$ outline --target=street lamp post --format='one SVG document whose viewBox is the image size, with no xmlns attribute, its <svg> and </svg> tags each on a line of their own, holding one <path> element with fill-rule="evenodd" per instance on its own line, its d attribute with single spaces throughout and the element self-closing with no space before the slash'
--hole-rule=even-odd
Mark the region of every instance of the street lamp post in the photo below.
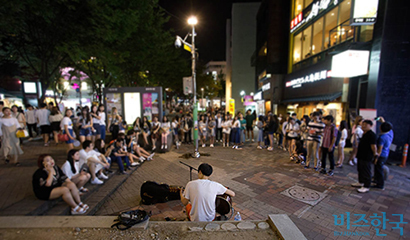
<svg viewBox="0 0 410 240">
<path fill-rule="evenodd" d="M 202 100 L 204 97 L 204 88 L 201 88 L 202 94 Z"/>
<path fill-rule="evenodd" d="M 188 19 L 188 24 L 192 26 L 192 46 L 191 50 L 192 58 L 192 75 L 194 99 L 193 115 L 194 127 L 194 137 L 195 147 L 193 157 L 195 158 L 199 158 L 200 156 L 198 149 L 198 111 L 197 107 L 196 86 L 196 65 L 195 38 L 195 26 L 198 22 L 196 17 L 193 16 Z"/>
</svg>

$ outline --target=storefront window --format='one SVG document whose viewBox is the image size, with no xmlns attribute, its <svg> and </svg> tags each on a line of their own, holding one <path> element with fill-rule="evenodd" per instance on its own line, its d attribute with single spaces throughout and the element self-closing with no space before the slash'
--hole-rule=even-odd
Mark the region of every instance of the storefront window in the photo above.
<svg viewBox="0 0 410 240">
<path fill-rule="evenodd" d="M 337 26 L 338 10 L 339 7 L 336 7 L 326 14 L 325 19 L 325 46 L 323 47 L 327 48 L 331 47 L 336 44 L 337 40 L 337 33 L 336 31 L 330 32 L 331 30 Z"/>
<path fill-rule="evenodd" d="M 294 41 L 293 58 L 293 62 L 295 63 L 300 61 L 301 59 L 301 43 L 302 33 L 300 33 L 294 37 Z"/>
<path fill-rule="evenodd" d="M 303 4 L 303 0 L 295 0 L 295 3 L 294 8 L 295 6 L 294 13 L 294 17 L 296 17 L 301 11 L 302 13 L 303 8 L 304 8 Z"/>
<path fill-rule="evenodd" d="M 314 23 L 313 28 L 313 34 L 312 51 L 312 55 L 313 55 L 322 51 L 323 49 L 323 21 L 324 21 L 323 17 L 322 17 Z"/>
<path fill-rule="evenodd" d="M 311 56 L 311 52 L 312 28 L 310 25 L 308 28 L 303 31 L 302 44 L 302 50 L 303 54 L 302 55 L 304 59 L 305 59 Z"/>
<path fill-rule="evenodd" d="M 344 0 L 340 5 L 340 10 L 339 23 L 342 24 L 349 20 L 350 19 L 351 5 L 351 0 Z"/>
<path fill-rule="evenodd" d="M 374 26 L 372 25 L 369 25 L 365 26 L 361 26 L 360 29 L 360 37 L 359 41 L 362 42 L 366 42 L 371 41 L 373 36 L 373 32 Z"/>
</svg>

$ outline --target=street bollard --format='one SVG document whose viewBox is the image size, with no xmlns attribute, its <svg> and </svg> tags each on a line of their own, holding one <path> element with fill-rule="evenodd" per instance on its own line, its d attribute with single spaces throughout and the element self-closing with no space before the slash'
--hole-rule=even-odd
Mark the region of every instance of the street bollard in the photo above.
<svg viewBox="0 0 410 240">
<path fill-rule="evenodd" d="M 407 144 L 405 144 L 402 157 L 402 165 L 401 163 L 400 167 L 406 167 L 407 156 L 408 150 L 409 145 Z"/>
</svg>

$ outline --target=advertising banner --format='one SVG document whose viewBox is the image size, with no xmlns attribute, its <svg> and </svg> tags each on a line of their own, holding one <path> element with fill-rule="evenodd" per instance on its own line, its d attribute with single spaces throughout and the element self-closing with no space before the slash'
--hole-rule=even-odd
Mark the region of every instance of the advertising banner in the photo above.
<svg viewBox="0 0 410 240">
<path fill-rule="evenodd" d="M 184 95 L 192 94 L 193 92 L 193 86 L 192 77 L 184 77 L 183 79 L 183 83 Z"/>
<path fill-rule="evenodd" d="M 379 0 L 354 0 L 352 10 L 351 26 L 368 25 L 373 25 L 376 21 L 377 17 L 377 13 Z"/>
<path fill-rule="evenodd" d="M 146 118 L 150 121 L 152 121 L 154 117 L 159 117 L 158 98 L 158 94 L 156 93 L 144 93 L 143 96 L 143 116 L 148 117 Z"/>
<path fill-rule="evenodd" d="M 229 102 L 228 108 L 228 112 L 233 115 L 235 114 L 235 101 L 234 99 L 230 99 Z"/>
</svg>

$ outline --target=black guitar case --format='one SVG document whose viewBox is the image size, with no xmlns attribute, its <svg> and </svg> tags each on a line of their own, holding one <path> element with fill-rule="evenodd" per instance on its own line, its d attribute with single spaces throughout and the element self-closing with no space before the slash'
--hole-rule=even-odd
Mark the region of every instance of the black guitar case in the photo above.
<svg viewBox="0 0 410 240">
<path fill-rule="evenodd" d="M 151 181 L 147 181 L 142 184 L 140 193 L 142 200 L 142 204 L 147 205 L 155 204 L 158 203 L 162 203 L 173 200 L 180 200 L 180 189 L 183 187 L 177 186 L 170 186 L 166 184 L 159 184 L 156 182 Z"/>
</svg>

